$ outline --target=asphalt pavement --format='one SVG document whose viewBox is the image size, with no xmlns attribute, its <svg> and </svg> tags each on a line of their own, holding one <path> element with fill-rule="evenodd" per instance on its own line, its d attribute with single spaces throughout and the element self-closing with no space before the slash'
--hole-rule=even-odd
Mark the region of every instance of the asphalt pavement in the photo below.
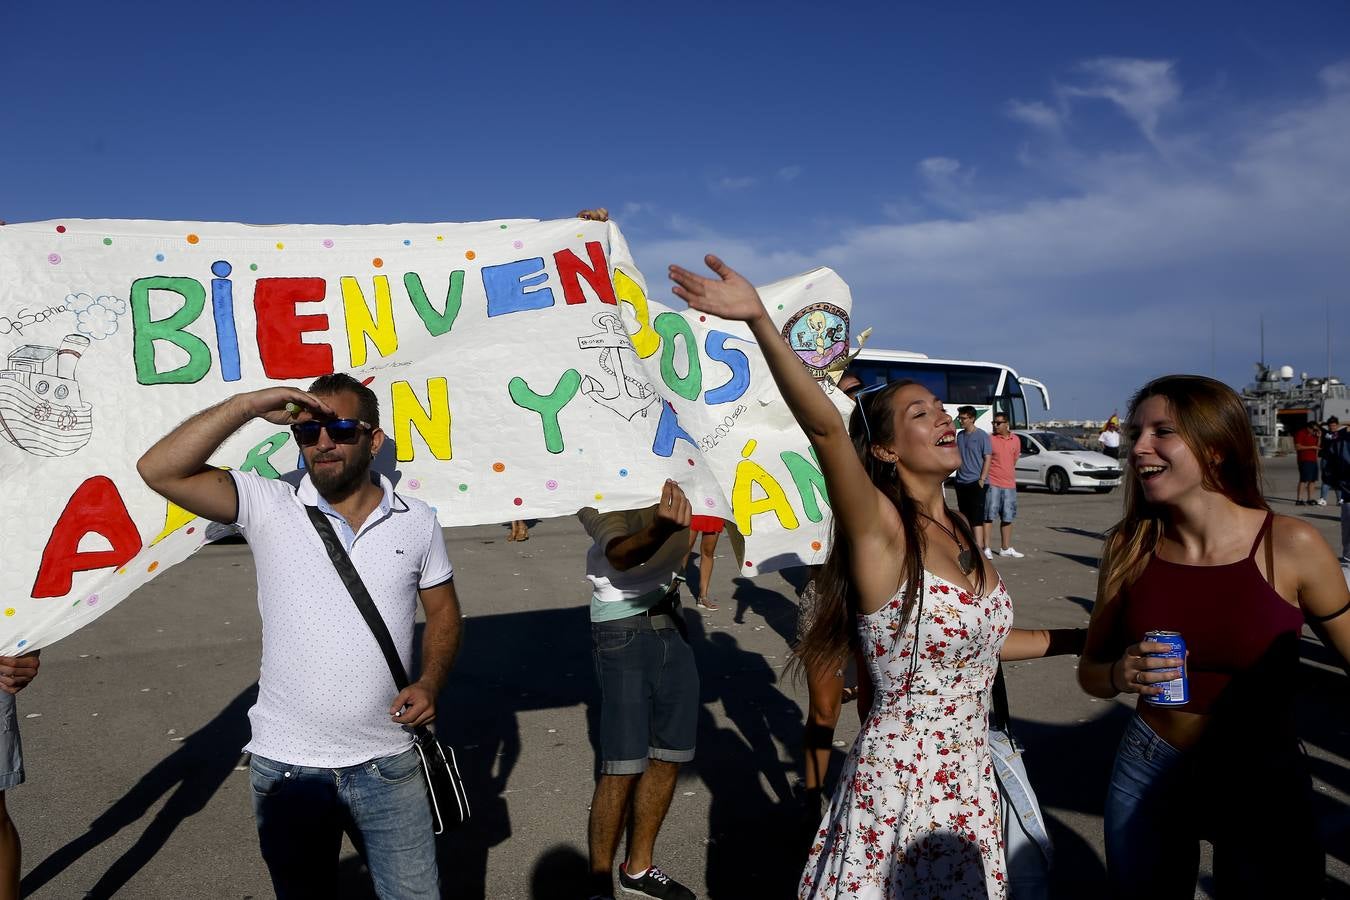
<svg viewBox="0 0 1350 900">
<path fill-rule="evenodd" d="M 260 633 L 253 568 L 246 544 L 215 544 L 160 576 L 91 626 L 44 651 L 40 676 L 18 699 L 28 781 L 6 797 L 23 837 L 25 897 L 266 898 L 273 895 L 256 843 L 248 777 L 241 758 L 258 670 Z M 585 826 L 593 781 L 597 691 L 589 651 L 584 531 L 570 518 L 538 522 L 526 543 L 509 543 L 507 524 L 446 530 L 445 534 L 467 620 L 462 654 L 438 705 L 441 734 L 458 748 L 474 808 L 474 823 L 443 841 L 441 868 L 446 898 L 577 898 L 585 868 Z M 806 686 L 785 676 L 801 570 L 743 579 L 724 540 L 714 572 L 714 594 L 724 605 L 719 612 L 686 611 L 703 682 L 698 759 L 685 767 L 657 847 L 656 862 L 705 898 L 789 897 L 804 860 L 797 789 Z M 1076 685 L 1073 658 L 1058 658 L 1006 666 L 1015 724 L 1057 848 L 1056 893 L 1067 898 L 1104 896 L 1101 808 L 1110 765 L 1130 705 L 1088 697 Z M 1052 495 L 1031 489 L 1020 494 L 1015 544 L 1027 558 L 998 560 L 1022 626 L 1071 627 L 1086 624 L 1095 589 L 1101 534 L 1120 514 L 1120 493 Z M 1298 695 L 1301 728 L 1314 769 L 1332 896 L 1350 896 L 1350 690 L 1328 652 L 1306 632 Z M 1268 494 L 1277 512 L 1302 516 L 1338 546 L 1338 508 L 1293 506 L 1294 463 L 1284 458 L 1267 465 Z M 342 860 L 344 898 L 374 897 L 359 860 L 347 845 Z M 856 710 L 847 706 L 838 733 L 839 759 L 857 731 Z"/>
</svg>

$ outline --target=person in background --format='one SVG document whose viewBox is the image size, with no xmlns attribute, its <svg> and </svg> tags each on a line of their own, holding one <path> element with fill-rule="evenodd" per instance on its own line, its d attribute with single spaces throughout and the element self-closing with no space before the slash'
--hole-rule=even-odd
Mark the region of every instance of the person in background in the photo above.
<svg viewBox="0 0 1350 900">
<path fill-rule="evenodd" d="M 993 453 L 992 441 L 989 434 L 976 426 L 976 410 L 972 405 L 958 407 L 958 421 L 962 427 L 956 436 L 957 446 L 961 454 L 961 465 L 955 476 L 955 487 L 958 509 L 972 525 L 979 550 L 986 559 L 992 559 L 992 553 L 987 544 L 987 531 L 985 523 L 985 509 L 988 479 Z"/>
<path fill-rule="evenodd" d="M 38 651 L 15 657 L 0 657 L 0 900 L 18 900 L 20 894 L 21 844 L 17 828 L 9 814 L 6 802 L 6 791 L 23 783 L 25 777 L 15 699 L 15 695 L 30 683 L 36 675 L 40 664 Z"/>
<path fill-rule="evenodd" d="M 1319 451 L 1319 457 L 1321 472 L 1321 484 L 1319 498 L 1316 505 L 1326 506 L 1328 493 L 1333 489 L 1329 483 L 1329 464 L 1332 459 L 1332 449 L 1341 428 L 1338 417 L 1332 416 L 1327 419 L 1321 437 Z M 1344 499 L 1344 494 L 1336 488 L 1338 506 Z"/>
<path fill-rule="evenodd" d="M 1107 422 L 1098 439 L 1100 450 L 1103 454 L 1113 459 L 1119 459 L 1120 453 L 1120 435 L 1118 419 L 1113 415 Z"/>
<path fill-rule="evenodd" d="M 1295 433 L 1294 440 L 1299 477 L 1296 498 L 1296 506 L 1314 505 L 1315 501 L 1313 495 L 1315 486 L 1318 480 L 1318 459 L 1321 446 L 1320 429 L 1316 422 L 1309 422 Z"/>
<path fill-rule="evenodd" d="M 1341 548 L 1339 561 L 1342 567 L 1350 571 L 1350 426 L 1338 428 L 1334 433 L 1333 438 L 1328 447 L 1328 458 L 1324 470 L 1327 478 L 1340 497 L 1340 520 Z"/>
<path fill-rule="evenodd" d="M 512 520 L 510 524 L 511 530 L 507 541 L 525 541 L 529 539 L 529 529 L 527 523 L 523 520 Z"/>
<path fill-rule="evenodd" d="M 681 765 L 694 759 L 699 705 L 699 677 L 692 649 L 685 639 L 678 587 L 689 549 L 690 503 L 679 485 L 667 479 L 657 503 L 643 509 L 602 513 L 587 507 L 576 514 L 593 542 L 586 559 L 586 576 L 592 584 L 590 614 L 593 657 L 600 690 L 599 775 L 593 794 L 588 827 L 591 898 L 612 899 L 614 858 L 627 825 L 628 840 L 625 859 L 619 866 L 619 884 L 629 893 L 644 897 L 693 900 L 695 894 L 665 873 L 653 860 L 655 841 L 669 809 Z"/>
<path fill-rule="evenodd" d="M 724 529 L 724 521 L 718 516 L 691 515 L 689 552 L 693 551 L 695 544 L 700 545 L 698 590 L 695 600 L 697 607 L 711 612 L 720 609 L 720 605 L 709 594 L 716 549 L 720 535 Z"/>
<path fill-rule="evenodd" d="M 994 521 L 998 520 L 1001 548 L 997 554 L 1003 557 L 1021 558 L 1025 555 L 1012 546 L 1012 525 L 1017 513 L 1017 494 L 1015 478 L 1015 467 L 1021 451 L 1021 439 L 1012 433 L 1007 413 L 997 412 L 992 416 L 995 430 L 991 440 L 991 459 L 988 472 L 988 486 L 984 516 L 987 529 L 992 527 Z"/>
<path fill-rule="evenodd" d="M 1294 686 L 1300 682 L 1300 642 L 1305 621 L 1342 661 L 1350 654 L 1350 595 L 1330 549 L 1315 528 L 1300 519 L 1273 515 L 1262 492 L 1260 459 L 1245 407 L 1231 387 L 1201 375 L 1171 375 L 1147 383 L 1132 399 L 1128 419 L 1129 443 L 1123 516 L 1107 537 L 1079 680 L 1085 692 L 1104 699 L 1127 693 L 1156 702 L 1166 682 L 1187 678 L 1188 699 L 1168 706 L 1139 701 L 1119 746 L 1108 790 L 1104 827 L 1109 881 L 1119 898 L 1189 898 L 1194 895 L 1202 838 L 1214 845 L 1212 893 L 1217 897 L 1320 898 L 1324 869 L 1308 765 L 1296 735 Z M 1182 666 L 1162 655 L 1169 646 L 1150 639 L 1155 630 L 1180 633 L 1189 651 Z"/>
</svg>

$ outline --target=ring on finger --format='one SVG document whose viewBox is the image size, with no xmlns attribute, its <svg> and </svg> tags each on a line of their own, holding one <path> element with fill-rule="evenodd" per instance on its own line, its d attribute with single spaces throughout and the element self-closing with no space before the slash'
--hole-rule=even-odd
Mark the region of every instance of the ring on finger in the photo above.
<svg viewBox="0 0 1350 900">
<path fill-rule="evenodd" d="M 1141 671 L 1136 673 L 1135 680 L 1136 684 L 1143 684 L 1142 677 L 1144 673 Z"/>
</svg>

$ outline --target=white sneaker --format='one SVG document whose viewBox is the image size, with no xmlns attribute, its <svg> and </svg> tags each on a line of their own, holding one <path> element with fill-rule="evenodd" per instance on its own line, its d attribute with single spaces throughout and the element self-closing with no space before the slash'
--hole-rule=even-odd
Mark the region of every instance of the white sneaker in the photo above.
<svg viewBox="0 0 1350 900">
<path fill-rule="evenodd" d="M 1024 558 L 1025 554 L 1015 550 L 1013 547 L 1008 547 L 999 551 L 999 555 L 1003 557 L 1016 558 Z"/>
<path fill-rule="evenodd" d="M 1327 506 L 1327 502 L 1325 498 L 1321 498 L 1316 501 L 1316 505 L 1324 507 Z"/>
<path fill-rule="evenodd" d="M 993 553 L 990 547 L 985 547 L 983 550 L 984 557 L 988 560 L 993 560 Z"/>
</svg>

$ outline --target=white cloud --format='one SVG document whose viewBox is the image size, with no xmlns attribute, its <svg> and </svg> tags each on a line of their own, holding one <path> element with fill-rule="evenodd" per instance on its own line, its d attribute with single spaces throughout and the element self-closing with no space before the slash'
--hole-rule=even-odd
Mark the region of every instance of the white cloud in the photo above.
<svg viewBox="0 0 1350 900">
<path fill-rule="evenodd" d="M 1161 116 L 1175 107 L 1181 96 L 1181 88 L 1174 71 L 1174 65 L 1171 61 L 1115 58 L 1100 58 L 1080 63 L 1079 70 L 1087 79 L 1062 86 L 1061 92 L 1068 97 L 1105 99 L 1115 104 L 1134 122 L 1151 143 L 1157 144 L 1158 127 Z"/>
<path fill-rule="evenodd" d="M 1042 101 L 1025 102 L 1011 99 L 1005 106 L 1005 112 L 1010 118 L 1049 132 L 1058 132 L 1061 127 L 1061 114 Z"/>
<path fill-rule="evenodd" d="M 1050 385 L 1058 413 L 1101 416 L 1147 378 L 1170 371 L 1210 372 L 1211 328 L 1214 332 L 1219 377 L 1241 385 L 1257 353 L 1257 319 L 1265 316 L 1268 356 L 1308 369 L 1323 358 L 1323 305 L 1342 296 L 1350 278 L 1350 256 L 1343 247 L 1350 220 L 1350 63 L 1324 68 L 1316 93 L 1272 111 L 1267 105 L 1199 110 L 1185 121 L 1172 63 L 1100 59 L 1078 70 L 1095 75 L 1097 88 L 1155 139 L 1185 145 L 1190 152 L 1174 157 L 1075 147 L 1070 137 L 1039 155 L 1022 150 L 1044 184 L 1039 196 L 1010 203 L 1014 183 L 977 185 L 966 165 L 950 157 L 932 156 L 917 165 L 929 193 L 959 186 L 967 195 L 960 220 L 924 216 L 910 204 L 877 210 L 876 222 L 843 230 L 826 246 L 793 235 L 734 236 L 685 219 L 679 232 L 636 248 L 645 267 L 696 263 L 711 250 L 760 283 L 819 265 L 832 266 L 851 284 L 859 326 L 876 326 L 875 346 L 1005 361 Z M 1336 345 L 1342 348 L 1350 325 L 1350 308 L 1333 314 Z"/>
<path fill-rule="evenodd" d="M 714 181 L 712 186 L 714 190 L 723 192 L 744 190 L 753 187 L 758 183 L 758 179 L 750 176 L 724 176 Z"/>
<path fill-rule="evenodd" d="M 777 173 L 778 179 L 785 182 L 791 182 L 798 178 L 803 172 L 803 167 L 799 165 L 789 165 L 780 168 Z"/>
</svg>

